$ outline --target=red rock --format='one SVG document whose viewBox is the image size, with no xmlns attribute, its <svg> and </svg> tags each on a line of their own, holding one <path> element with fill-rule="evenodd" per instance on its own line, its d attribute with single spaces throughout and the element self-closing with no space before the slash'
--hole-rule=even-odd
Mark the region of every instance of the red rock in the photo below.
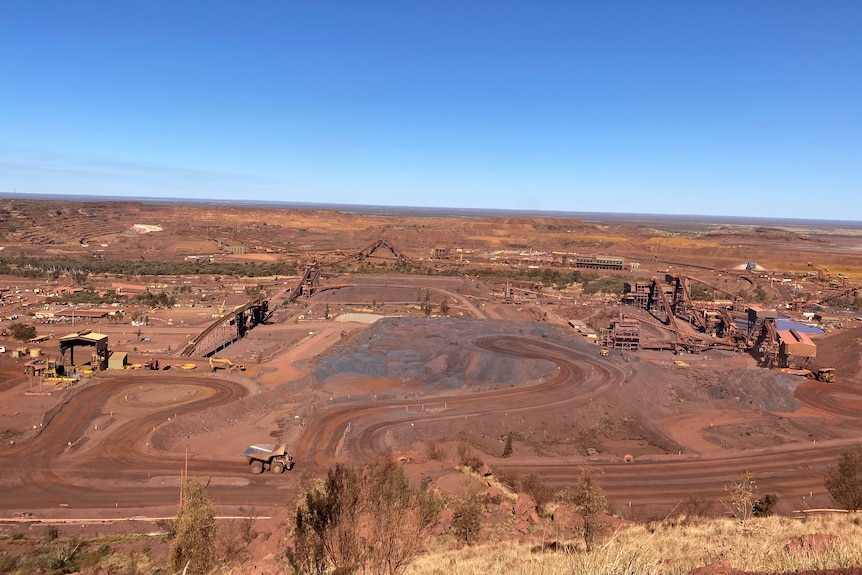
<svg viewBox="0 0 862 575">
<path fill-rule="evenodd" d="M 526 521 L 520 521 L 514 525 L 515 530 L 521 534 L 525 534 L 529 532 L 530 528 L 530 523 Z"/>
<path fill-rule="evenodd" d="M 530 513 L 535 511 L 536 507 L 535 503 L 529 495 L 521 493 L 514 505 L 513 514 L 517 517 L 525 519 L 529 516 Z"/>
<path fill-rule="evenodd" d="M 836 538 L 833 534 L 816 533 L 818 534 L 806 534 L 792 538 L 785 546 L 785 551 L 791 554 L 796 555 L 804 553 L 823 554 L 830 550 L 835 542 Z"/>
<path fill-rule="evenodd" d="M 505 497 L 504 492 L 500 489 L 496 487 L 489 487 L 485 490 L 485 494 L 490 500 L 498 502 L 502 501 Z"/>
</svg>

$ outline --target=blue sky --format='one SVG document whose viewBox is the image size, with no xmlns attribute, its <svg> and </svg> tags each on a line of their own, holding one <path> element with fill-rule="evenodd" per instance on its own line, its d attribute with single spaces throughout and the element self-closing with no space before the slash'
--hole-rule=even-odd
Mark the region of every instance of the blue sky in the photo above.
<svg viewBox="0 0 862 575">
<path fill-rule="evenodd" d="M 854 0 L 772 1 L 449 2 L 255 0 L 83 1 L 9 0 L 0 7 L 0 194 L 44 193 L 448 207 L 753 216 L 862 220 L 862 4 Z"/>
</svg>

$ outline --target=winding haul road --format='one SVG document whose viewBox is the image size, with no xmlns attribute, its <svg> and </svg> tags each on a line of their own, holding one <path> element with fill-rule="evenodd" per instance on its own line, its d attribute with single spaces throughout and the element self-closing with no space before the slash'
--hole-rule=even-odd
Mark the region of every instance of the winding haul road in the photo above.
<svg viewBox="0 0 862 575">
<path fill-rule="evenodd" d="M 146 442 L 155 428 L 169 420 L 238 401 L 247 395 L 247 389 L 239 383 L 207 377 L 138 374 L 106 377 L 74 394 L 35 439 L 0 452 L 0 514 L 7 516 L 24 511 L 51 510 L 66 506 L 91 512 L 142 513 L 176 504 L 180 471 L 186 464 L 183 454 L 154 449 Z M 489 336 L 475 340 L 474 345 L 489 352 L 518 357 L 541 358 L 554 362 L 558 369 L 535 385 L 422 401 L 444 405 L 445 409 L 416 413 L 409 410 L 418 400 L 380 400 L 331 405 L 318 410 L 293 450 L 300 467 L 322 472 L 336 461 L 355 463 L 367 460 L 386 447 L 388 434 L 412 423 L 477 418 L 497 413 L 540 410 L 546 405 L 578 407 L 623 381 L 624 371 L 592 353 L 581 352 L 541 339 L 511 336 Z M 821 444 L 796 444 L 736 454 L 717 452 L 699 456 L 659 456 L 630 463 L 602 463 L 602 486 L 615 504 L 673 506 L 689 496 L 721 497 L 726 484 L 746 469 L 756 476 L 761 492 L 777 492 L 784 498 L 823 493 L 823 470 L 835 461 L 842 447 L 841 442 Z M 217 504 L 265 507 L 285 503 L 288 489 L 294 485 L 289 474 L 251 476 L 244 462 L 232 453 L 224 460 L 189 460 L 189 475 L 213 477 L 209 490 Z M 797 398 L 826 415 L 855 419 L 862 415 L 862 396 L 855 388 L 806 382 L 797 388 Z M 557 485 L 576 483 L 582 461 L 566 462 L 536 458 L 510 467 L 514 471 L 539 473 L 544 480 Z M 187 395 L 162 404 L 134 405 L 123 400 L 144 388 L 184 389 Z M 102 429 L 94 429 L 94 422 L 100 422 Z"/>
</svg>

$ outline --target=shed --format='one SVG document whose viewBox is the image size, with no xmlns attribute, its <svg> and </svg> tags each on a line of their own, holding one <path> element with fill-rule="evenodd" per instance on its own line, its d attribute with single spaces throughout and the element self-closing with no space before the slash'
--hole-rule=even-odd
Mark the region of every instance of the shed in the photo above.
<svg viewBox="0 0 862 575">
<path fill-rule="evenodd" d="M 778 316 L 777 311 L 778 310 L 766 308 L 759 306 L 753 305 L 747 308 L 748 316 L 748 320 L 751 325 L 763 320 L 769 320 L 776 321 Z"/>
<path fill-rule="evenodd" d="M 120 370 L 124 369 L 128 364 L 128 354 L 125 352 L 111 352 L 108 362 L 108 369 L 111 370 L 117 369 Z"/>
<path fill-rule="evenodd" d="M 804 333 L 792 328 L 788 330 L 779 330 L 778 333 L 781 353 L 787 356 L 808 357 L 812 358 L 816 356 L 816 344 Z"/>
<path fill-rule="evenodd" d="M 78 346 L 89 346 L 94 348 L 94 351 L 89 359 L 93 364 L 93 369 L 103 369 L 107 367 L 108 351 L 108 335 L 87 331 L 83 331 L 78 333 L 69 334 L 60 338 L 60 348 L 61 356 L 65 358 L 66 351 L 70 351 L 70 365 L 76 365 L 74 355 L 74 348 Z M 91 360 L 94 356 L 95 361 Z"/>
</svg>

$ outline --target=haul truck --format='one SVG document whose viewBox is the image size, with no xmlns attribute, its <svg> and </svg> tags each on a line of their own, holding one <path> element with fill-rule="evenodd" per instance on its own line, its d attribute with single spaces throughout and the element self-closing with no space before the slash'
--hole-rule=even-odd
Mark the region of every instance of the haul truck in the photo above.
<svg viewBox="0 0 862 575">
<path fill-rule="evenodd" d="M 275 474 L 281 474 L 285 469 L 291 470 L 294 463 L 293 458 L 288 452 L 286 444 L 259 444 L 250 446 L 244 451 L 243 456 L 247 458 L 253 474 L 261 474 L 263 471 L 268 470 Z"/>
</svg>

